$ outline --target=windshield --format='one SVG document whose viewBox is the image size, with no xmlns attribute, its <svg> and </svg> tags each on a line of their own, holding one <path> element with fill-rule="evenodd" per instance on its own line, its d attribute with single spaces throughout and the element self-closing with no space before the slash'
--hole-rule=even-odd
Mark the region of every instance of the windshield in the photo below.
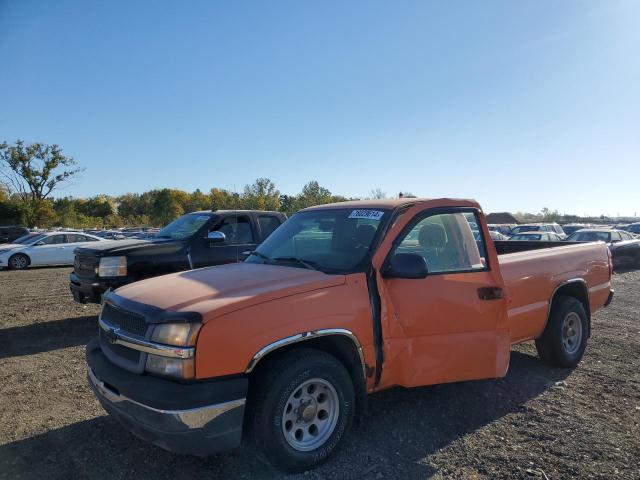
<svg viewBox="0 0 640 480">
<path fill-rule="evenodd" d="M 265 263 L 282 265 L 299 268 L 310 268 L 329 273 L 349 273 L 357 270 L 360 265 L 371 251 L 374 238 L 388 211 L 378 209 L 328 209 L 304 211 L 294 215 L 270 235 L 246 261 L 250 263 Z"/>
<path fill-rule="evenodd" d="M 26 245 L 34 243 L 45 237 L 45 235 L 43 234 L 37 234 L 31 233 L 20 237 L 12 242 L 13 243 Z"/>
<path fill-rule="evenodd" d="M 538 231 L 542 230 L 541 226 L 537 225 L 527 225 L 523 226 L 519 226 L 515 227 L 511 230 L 511 234 L 514 234 L 526 232 L 531 232 Z"/>
<path fill-rule="evenodd" d="M 159 231 L 154 237 L 159 238 L 185 239 L 190 237 L 198 231 L 211 217 L 210 215 L 202 214 L 187 214 L 177 219 Z"/>
<path fill-rule="evenodd" d="M 579 231 L 569 236 L 567 240 L 572 241 L 587 241 L 585 242 L 599 241 L 610 242 L 611 235 L 610 232 L 581 232 Z"/>
<path fill-rule="evenodd" d="M 565 225 L 562 227 L 565 234 L 570 235 L 575 232 L 581 229 L 585 229 L 585 226 L 581 225 Z"/>
</svg>

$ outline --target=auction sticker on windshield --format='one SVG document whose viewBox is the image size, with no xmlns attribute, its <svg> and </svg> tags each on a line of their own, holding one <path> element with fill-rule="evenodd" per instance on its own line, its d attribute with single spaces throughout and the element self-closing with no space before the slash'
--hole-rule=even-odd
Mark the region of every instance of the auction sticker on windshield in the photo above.
<svg viewBox="0 0 640 480">
<path fill-rule="evenodd" d="M 380 220 L 384 213 L 383 211 L 371 210 L 353 210 L 348 218 L 353 219 L 363 219 Z"/>
</svg>

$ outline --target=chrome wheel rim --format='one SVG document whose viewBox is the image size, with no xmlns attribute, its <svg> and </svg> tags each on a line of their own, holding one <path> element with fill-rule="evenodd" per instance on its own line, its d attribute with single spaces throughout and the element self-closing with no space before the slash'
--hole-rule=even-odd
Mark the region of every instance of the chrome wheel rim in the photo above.
<svg viewBox="0 0 640 480">
<path fill-rule="evenodd" d="M 282 416 L 282 431 L 288 444 L 297 451 L 309 451 L 314 450 L 326 443 L 335 429 L 338 420 L 340 407 L 339 398 L 335 389 L 328 381 L 320 378 L 314 378 L 304 382 L 295 388 L 285 404 Z"/>
<path fill-rule="evenodd" d="M 562 329 L 562 340 L 565 351 L 569 354 L 575 353 L 580 347 L 582 336 L 582 324 L 580 316 L 574 312 L 570 312 L 564 319 Z"/>
<path fill-rule="evenodd" d="M 26 267 L 27 262 L 25 257 L 20 255 L 19 255 L 12 258 L 12 266 L 17 269 L 22 269 Z"/>
</svg>

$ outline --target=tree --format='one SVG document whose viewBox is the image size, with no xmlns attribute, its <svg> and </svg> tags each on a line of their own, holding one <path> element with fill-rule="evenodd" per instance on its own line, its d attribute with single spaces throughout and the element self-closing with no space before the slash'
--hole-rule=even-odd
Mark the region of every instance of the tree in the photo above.
<svg viewBox="0 0 640 480">
<path fill-rule="evenodd" d="M 267 178 L 259 178 L 251 185 L 245 186 L 243 197 L 243 201 L 245 208 L 249 209 L 266 210 L 271 210 L 276 211 L 279 209 L 280 193 L 273 182 Z"/>
<path fill-rule="evenodd" d="M 211 197 L 200 190 L 196 189 L 193 193 L 190 194 L 184 207 L 186 212 L 190 212 L 202 210 L 206 210 L 211 208 Z"/>
<path fill-rule="evenodd" d="M 370 191 L 368 199 L 386 199 L 387 197 L 386 193 L 379 188 L 377 188 Z"/>
<path fill-rule="evenodd" d="M 311 206 L 324 204 L 332 202 L 332 196 L 330 191 L 324 187 L 320 186 L 318 182 L 314 180 L 309 182 L 302 188 L 302 192 L 297 196 L 298 209 L 305 208 Z"/>
<path fill-rule="evenodd" d="M 24 202 L 40 201 L 45 199 L 59 186 L 77 176 L 83 169 L 78 167 L 75 160 L 62 154 L 62 149 L 57 145 L 48 145 L 40 143 L 25 145 L 23 141 L 18 139 L 14 145 L 10 146 L 6 141 L 0 144 L 0 173 L 5 183 L 20 196 Z"/>
<path fill-rule="evenodd" d="M 161 189 L 157 194 L 154 201 L 152 210 L 153 220 L 156 225 L 166 225 L 178 217 L 184 214 L 184 210 L 183 205 L 186 201 L 188 194 L 184 191 L 172 189 Z"/>
</svg>

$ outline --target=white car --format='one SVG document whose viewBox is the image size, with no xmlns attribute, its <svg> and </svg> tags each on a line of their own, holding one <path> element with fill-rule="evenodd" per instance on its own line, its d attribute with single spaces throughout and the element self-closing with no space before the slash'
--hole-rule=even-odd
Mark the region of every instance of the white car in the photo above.
<svg viewBox="0 0 640 480">
<path fill-rule="evenodd" d="M 62 232 L 32 233 L 24 236 L 14 241 L 14 243 L 0 245 L 0 268 L 7 268 L 18 270 L 24 269 L 29 266 L 56 265 L 72 265 L 74 261 L 74 249 L 95 242 L 106 241 L 96 236 L 77 232 Z"/>
</svg>

